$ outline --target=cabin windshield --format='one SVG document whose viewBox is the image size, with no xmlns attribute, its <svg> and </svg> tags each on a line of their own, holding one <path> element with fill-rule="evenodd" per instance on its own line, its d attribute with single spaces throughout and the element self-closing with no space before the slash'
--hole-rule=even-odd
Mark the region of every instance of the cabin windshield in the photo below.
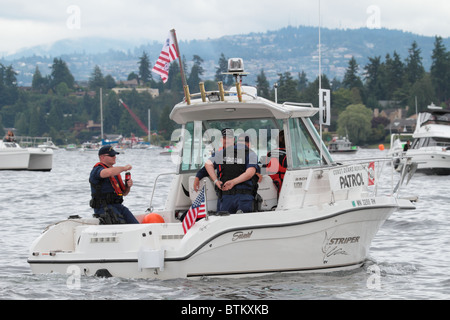
<svg viewBox="0 0 450 320">
<path fill-rule="evenodd" d="M 446 148 L 450 147 L 450 139 L 446 138 L 435 137 L 431 137 L 429 138 L 420 138 L 415 140 L 412 145 L 412 149 L 417 149 L 425 147 L 439 147 Z"/>
<path fill-rule="evenodd" d="M 221 129 L 230 128 L 234 130 L 235 142 L 240 134 L 245 133 L 250 136 L 250 147 L 257 155 L 259 159 L 266 156 L 269 151 L 278 148 L 278 136 L 280 131 L 283 130 L 283 121 L 274 119 L 262 118 L 264 119 L 244 119 L 200 121 L 188 122 L 183 127 L 178 133 L 178 135 L 172 136 L 172 141 L 177 141 L 182 135 L 183 150 L 181 155 L 180 172 L 186 172 L 197 171 L 204 166 L 207 159 L 211 157 L 212 153 L 223 147 L 222 140 Z"/>
<path fill-rule="evenodd" d="M 293 169 L 322 165 L 320 158 L 321 153 L 320 149 L 320 145 L 318 145 L 318 141 L 320 141 L 320 137 L 318 137 L 317 132 L 313 127 L 310 119 L 294 118 L 289 120 L 289 136 L 291 148 L 292 166 Z M 323 163 L 332 163 L 331 158 L 325 145 L 322 144 L 322 151 Z M 314 135 L 316 139 L 312 139 Z"/>
<path fill-rule="evenodd" d="M 250 137 L 250 148 L 257 154 L 260 165 L 266 163 L 267 154 L 271 151 L 279 147 L 278 140 L 279 134 L 281 130 L 288 130 L 288 135 L 285 134 L 287 143 L 290 143 L 291 149 L 287 145 L 288 159 L 288 168 L 295 169 L 314 166 L 319 166 L 323 164 L 330 164 L 332 160 L 325 145 L 323 145 L 322 150 L 323 162 L 320 161 L 320 149 L 319 144 L 320 138 L 309 118 L 296 118 L 283 121 L 271 118 L 264 118 L 260 119 L 244 119 L 200 121 L 189 122 L 184 125 L 182 129 L 178 131 L 178 135 L 172 136 L 172 141 L 177 141 L 179 137 L 183 137 L 181 141 L 183 149 L 179 159 L 180 161 L 180 173 L 187 172 L 195 172 L 202 168 L 207 159 L 209 159 L 214 152 L 223 148 L 221 130 L 227 128 L 234 129 L 235 144 L 240 134 L 245 133 Z"/>
<path fill-rule="evenodd" d="M 441 125 L 450 125 L 450 113 L 440 113 L 442 114 L 436 113 L 432 113 L 434 114 L 428 113 L 424 113 L 422 117 L 423 117 L 422 125 L 438 124 Z"/>
</svg>

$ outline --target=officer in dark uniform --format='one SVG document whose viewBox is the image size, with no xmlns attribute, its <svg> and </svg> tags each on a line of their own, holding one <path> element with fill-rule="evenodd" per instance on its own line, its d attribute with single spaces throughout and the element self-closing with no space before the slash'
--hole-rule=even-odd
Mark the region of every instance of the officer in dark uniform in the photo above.
<svg viewBox="0 0 450 320">
<path fill-rule="evenodd" d="M 228 147 L 234 147 L 234 130 L 229 128 L 226 128 L 221 130 L 222 138 L 222 146 L 218 151 Z M 200 190 L 199 189 L 199 183 L 203 178 L 208 176 L 208 172 L 207 172 L 205 167 L 202 167 L 197 173 L 194 181 L 193 188 L 196 191 Z M 217 175 L 220 175 L 219 174 L 221 167 L 217 164 L 215 162 L 214 167 L 217 171 Z M 211 155 L 214 156 L 216 152 L 215 152 Z"/>
<path fill-rule="evenodd" d="M 239 210 L 243 212 L 250 212 L 254 211 L 254 200 L 256 195 L 257 183 L 258 179 L 256 173 L 258 169 L 257 158 L 256 154 L 252 151 L 243 143 L 239 143 L 234 146 L 230 146 L 219 151 L 205 163 L 205 167 L 209 175 L 214 182 L 215 186 L 219 189 L 219 193 L 218 210 L 223 211 L 227 211 L 230 213 L 235 213 Z M 218 176 L 214 168 L 218 168 Z"/>
<path fill-rule="evenodd" d="M 128 195 L 133 184 L 131 179 L 123 183 L 120 173 L 124 171 L 128 171 L 132 169 L 131 165 L 112 167 L 116 162 L 116 155 L 120 153 L 115 151 L 112 146 L 104 146 L 98 152 L 100 162 L 94 166 L 90 174 L 89 181 L 91 185 L 91 190 L 92 198 L 89 205 L 94 209 L 94 217 L 100 218 L 100 224 L 106 224 L 139 223 L 129 209 L 122 204 L 124 196 Z"/>
</svg>

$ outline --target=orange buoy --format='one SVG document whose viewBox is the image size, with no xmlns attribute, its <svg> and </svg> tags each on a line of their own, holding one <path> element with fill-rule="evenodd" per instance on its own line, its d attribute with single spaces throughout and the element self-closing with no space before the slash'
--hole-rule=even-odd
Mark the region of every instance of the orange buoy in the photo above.
<svg viewBox="0 0 450 320">
<path fill-rule="evenodd" d="M 165 222 L 162 216 L 156 213 L 150 213 L 146 215 L 143 220 L 142 223 L 165 223 Z"/>
<path fill-rule="evenodd" d="M 382 151 L 385 149 L 384 145 L 382 144 L 379 145 L 379 150 Z"/>
</svg>

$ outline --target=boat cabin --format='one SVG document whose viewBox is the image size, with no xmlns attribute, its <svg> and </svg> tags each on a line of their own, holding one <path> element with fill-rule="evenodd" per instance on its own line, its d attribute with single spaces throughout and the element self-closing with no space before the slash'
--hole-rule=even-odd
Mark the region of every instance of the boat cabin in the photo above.
<svg viewBox="0 0 450 320">
<path fill-rule="evenodd" d="M 433 109 L 428 112 L 420 113 L 417 122 L 416 131 L 413 136 L 414 140 L 411 146 L 412 149 L 419 149 L 429 147 L 437 147 L 445 149 L 450 149 L 450 111 L 437 108 L 439 109 Z"/>
<path fill-rule="evenodd" d="M 170 118 L 183 126 L 172 134 L 172 141 L 182 144 L 182 152 L 172 155 L 172 160 L 176 162 L 178 166 L 177 176 L 173 183 L 171 190 L 178 190 L 170 193 L 166 203 L 166 210 L 177 212 L 176 215 L 187 210 L 195 199 L 198 193 L 193 190 L 193 184 L 196 174 L 204 165 L 206 161 L 216 151 L 223 147 L 221 129 L 230 128 L 234 130 L 235 140 L 241 133 L 246 133 L 250 138 L 250 149 L 256 153 L 261 171 L 262 178 L 259 184 L 258 193 L 262 199 L 260 211 L 275 210 L 279 204 L 279 199 L 284 195 L 278 193 L 278 189 L 265 171 L 263 165 L 269 161 L 267 157 L 268 153 L 278 148 L 278 137 L 280 132 L 284 130 L 287 157 L 287 171 L 305 170 L 301 177 L 297 177 L 297 185 L 304 183 L 308 174 L 308 168 L 317 168 L 334 163 L 326 147 L 322 142 L 310 119 L 319 111 L 310 104 L 292 103 L 278 104 L 256 95 L 256 89 L 252 87 L 242 86 L 237 81 L 236 90 L 224 91 L 220 82 L 217 91 L 205 92 L 200 84 L 201 92 L 196 95 L 189 95 L 189 98 L 175 106 L 170 114 Z M 217 209 L 217 198 L 213 183 L 210 178 L 204 178 L 200 186 L 206 183 L 207 210 L 214 213 Z M 290 200 L 286 196 L 285 203 Z"/>
</svg>

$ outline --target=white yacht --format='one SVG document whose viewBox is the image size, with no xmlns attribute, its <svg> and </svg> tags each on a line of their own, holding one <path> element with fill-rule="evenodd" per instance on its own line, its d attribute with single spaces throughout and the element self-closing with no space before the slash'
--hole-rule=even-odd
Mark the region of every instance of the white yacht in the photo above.
<svg viewBox="0 0 450 320">
<path fill-rule="evenodd" d="M 0 140 L 0 170 L 20 170 L 43 171 L 49 171 L 52 169 L 53 155 L 53 148 L 46 146 L 35 148 L 30 147 L 26 148 L 22 148 L 17 142 Z"/>
<path fill-rule="evenodd" d="M 162 174 L 156 179 L 153 192 L 168 178 L 172 179 L 164 209 L 151 211 L 151 215 L 158 215 L 157 223 L 110 225 L 99 225 L 98 219 L 74 217 L 43 227 L 44 231 L 31 245 L 28 260 L 33 273 L 72 273 L 121 277 L 161 279 L 211 277 L 244 277 L 283 272 L 327 272 L 361 267 L 367 259 L 372 241 L 379 229 L 394 211 L 400 208 L 414 208 L 413 204 L 392 194 L 379 194 L 378 184 L 384 159 L 361 160 L 342 164 L 333 161 L 310 119 L 319 111 L 310 104 L 292 103 L 278 104 L 255 95 L 255 89 L 239 85 L 239 71 L 230 70 L 236 77 L 236 90 L 225 91 L 220 81 L 217 91 L 206 91 L 186 96 L 185 100 L 174 106 L 169 117 L 183 127 L 172 135 L 174 142 L 181 138 L 182 147 L 179 154 L 172 155 L 179 165 L 177 171 L 171 174 Z M 205 177 L 200 184 L 205 188 L 205 218 L 199 220 L 186 232 L 179 217 L 192 206 L 198 194 L 193 188 L 193 181 L 197 172 L 203 165 L 211 149 L 217 150 L 222 128 L 233 128 L 236 136 L 243 131 L 251 136 L 253 149 L 260 157 L 275 148 L 279 131 L 284 129 L 288 166 L 279 195 L 270 177 L 263 172 L 258 192 L 261 199 L 254 212 L 230 214 L 217 211 L 217 197 L 211 180 Z M 143 223 L 147 218 L 142 214 L 136 218 Z M 86 214 L 91 215 L 91 209 L 86 207 Z"/>
<path fill-rule="evenodd" d="M 427 174 L 450 175 L 450 110 L 446 110 L 435 106 L 428 106 L 428 112 L 419 113 L 417 120 L 417 124 L 413 136 L 414 140 L 410 149 L 406 152 L 405 157 L 418 164 L 417 172 L 422 172 Z"/>
</svg>

